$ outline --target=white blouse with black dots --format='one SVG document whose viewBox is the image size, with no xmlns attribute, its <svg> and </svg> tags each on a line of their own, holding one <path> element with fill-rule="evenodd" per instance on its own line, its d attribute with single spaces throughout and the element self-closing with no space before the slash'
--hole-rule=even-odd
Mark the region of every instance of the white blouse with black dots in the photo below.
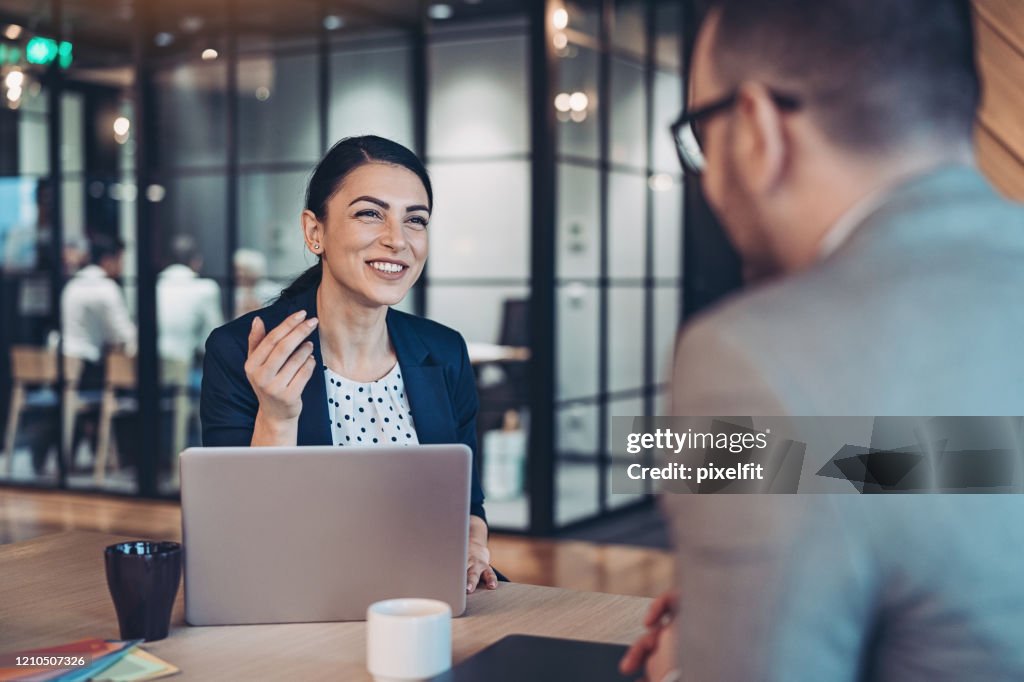
<svg viewBox="0 0 1024 682">
<path fill-rule="evenodd" d="M 402 378 L 400 365 L 396 364 L 387 375 L 375 381 L 366 383 L 357 382 L 344 377 L 324 366 L 329 412 L 332 422 L 333 443 L 337 446 L 382 446 L 415 445 L 418 441 Z"/>
</svg>

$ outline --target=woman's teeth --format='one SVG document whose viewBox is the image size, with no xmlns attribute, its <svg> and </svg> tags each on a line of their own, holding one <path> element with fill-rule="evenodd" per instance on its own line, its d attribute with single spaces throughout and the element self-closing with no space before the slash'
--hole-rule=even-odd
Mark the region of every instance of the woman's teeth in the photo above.
<svg viewBox="0 0 1024 682">
<path fill-rule="evenodd" d="M 398 264 L 385 262 L 371 262 L 370 264 L 373 268 L 386 273 L 396 273 L 403 270 L 404 266 Z"/>
</svg>

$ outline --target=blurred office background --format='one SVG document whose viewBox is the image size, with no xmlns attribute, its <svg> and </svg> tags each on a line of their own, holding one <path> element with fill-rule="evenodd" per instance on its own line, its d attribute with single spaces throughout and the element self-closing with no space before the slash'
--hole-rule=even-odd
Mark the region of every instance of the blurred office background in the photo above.
<svg viewBox="0 0 1024 682">
<path fill-rule="evenodd" d="M 645 501 L 610 494 L 609 416 L 655 414 L 664 400 L 664 377 L 682 306 L 684 187 L 668 128 L 683 106 L 683 6 L 679 2 L 643 0 L 574 3 L 462 0 L 447 3 L 235 0 L 143 3 L 130 0 L 0 0 L 0 54 L 3 101 L 0 107 L 0 238 L 4 262 L 0 300 L 0 413 L 6 416 L 0 482 L 159 497 L 177 494 L 176 453 L 199 442 L 198 398 L 203 340 L 212 327 L 261 305 L 312 262 L 303 245 L 298 222 L 306 179 L 322 152 L 340 137 L 371 133 L 393 138 L 425 157 L 436 186 L 427 274 L 401 307 L 457 328 L 470 344 L 481 397 L 479 462 L 494 527 L 544 534 Z M 135 340 L 90 359 L 72 348 L 60 302 L 87 264 L 92 243 L 125 243 L 119 285 Z"/>
<path fill-rule="evenodd" d="M 691 183 L 684 182 L 667 127 L 683 109 L 686 50 L 694 28 L 692 3 L 678 0 L 454 0 L 429 4 L 404 0 L 184 0 L 172 3 L 125 0 L 0 0 L 0 413 L 5 419 L 0 484 L 102 491 L 149 498 L 177 495 L 176 453 L 199 442 L 198 399 L 203 339 L 212 327 L 265 303 L 309 264 L 298 225 L 306 179 L 322 152 L 340 137 L 370 133 L 397 139 L 425 157 L 436 186 L 430 260 L 422 280 L 401 307 L 457 328 L 470 344 L 481 399 L 479 464 L 494 528 L 547 536 L 650 504 L 650 499 L 610 493 L 610 416 L 660 413 L 672 346 L 680 321 L 739 285 L 738 264 Z M 1024 197 L 1024 85 L 1024 32 L 1017 3 L 979 1 L 979 35 L 988 88 L 978 133 L 982 164 L 1006 193 Z M 134 339 L 91 359 L 70 348 L 60 305 L 71 278 L 82 277 L 92 245 L 119 241 L 126 245 L 119 286 Z"/>
</svg>

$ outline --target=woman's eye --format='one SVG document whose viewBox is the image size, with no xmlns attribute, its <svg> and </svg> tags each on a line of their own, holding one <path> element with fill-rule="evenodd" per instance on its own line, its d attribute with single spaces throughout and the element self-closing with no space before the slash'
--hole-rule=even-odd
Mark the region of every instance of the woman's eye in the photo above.
<svg viewBox="0 0 1024 682">
<path fill-rule="evenodd" d="M 419 216 L 413 216 L 409 218 L 409 222 L 413 223 L 413 225 L 420 229 L 426 228 L 428 223 L 427 219 Z"/>
<path fill-rule="evenodd" d="M 356 213 L 356 217 L 366 217 L 378 219 L 382 218 L 378 211 L 371 209 L 365 209 Z"/>
</svg>

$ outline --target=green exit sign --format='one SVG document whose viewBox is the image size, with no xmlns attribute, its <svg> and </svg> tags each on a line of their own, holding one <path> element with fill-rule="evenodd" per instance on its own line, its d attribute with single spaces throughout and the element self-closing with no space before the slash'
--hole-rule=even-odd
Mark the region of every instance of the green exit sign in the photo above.
<svg viewBox="0 0 1024 682">
<path fill-rule="evenodd" d="M 0 43 L 0 66 L 12 65 L 16 65 L 20 63 L 22 58 L 22 50 L 18 47 Z"/>
<path fill-rule="evenodd" d="M 30 39 L 25 48 L 25 58 L 30 64 L 47 65 L 57 61 L 60 67 L 66 69 L 71 65 L 73 58 L 72 52 L 73 48 L 71 43 L 63 41 L 58 44 L 55 40 L 37 36 Z"/>
</svg>

